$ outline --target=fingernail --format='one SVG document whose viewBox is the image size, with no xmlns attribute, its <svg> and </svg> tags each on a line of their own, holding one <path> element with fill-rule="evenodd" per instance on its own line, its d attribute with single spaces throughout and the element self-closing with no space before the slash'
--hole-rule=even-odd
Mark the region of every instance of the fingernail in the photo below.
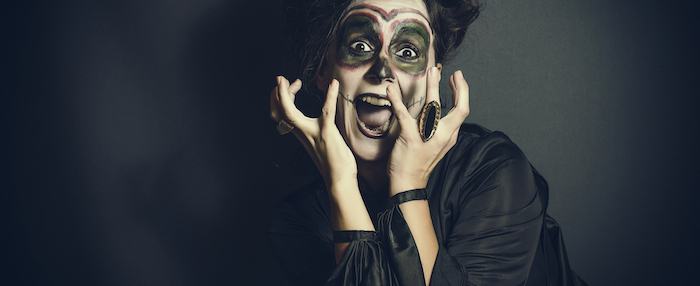
<svg viewBox="0 0 700 286">
<path fill-rule="evenodd" d="M 281 76 L 277 76 L 276 78 L 278 86 L 280 83 L 281 85 Z"/>
</svg>

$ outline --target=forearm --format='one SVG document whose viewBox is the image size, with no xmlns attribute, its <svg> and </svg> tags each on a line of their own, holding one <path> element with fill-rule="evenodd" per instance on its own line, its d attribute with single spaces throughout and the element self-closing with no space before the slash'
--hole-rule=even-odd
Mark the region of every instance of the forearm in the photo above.
<svg viewBox="0 0 700 286">
<path fill-rule="evenodd" d="M 374 226 L 364 204 L 356 179 L 354 180 L 336 181 L 328 187 L 329 193 L 331 220 L 333 231 L 350 231 L 354 230 L 375 231 Z M 335 253 L 336 263 L 341 259 L 349 243 L 345 242 L 343 243 L 335 243 Z"/>
<path fill-rule="evenodd" d="M 428 286 L 430 279 L 437 255 L 439 246 L 432 222 L 429 209 L 429 205 L 427 200 L 413 200 L 399 205 L 399 207 L 414 239 L 419 255 L 425 280 Z"/>
</svg>

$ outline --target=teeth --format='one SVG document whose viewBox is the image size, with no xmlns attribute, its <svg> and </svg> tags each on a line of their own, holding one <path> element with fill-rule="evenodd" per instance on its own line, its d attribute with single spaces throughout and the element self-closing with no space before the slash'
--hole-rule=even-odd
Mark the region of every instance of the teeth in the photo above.
<svg viewBox="0 0 700 286">
<path fill-rule="evenodd" d="M 363 126 L 367 129 L 377 133 L 383 133 L 387 131 L 388 130 L 391 123 L 391 119 L 388 119 L 382 126 L 375 128 L 371 128 L 363 123 L 364 122 L 361 122 L 362 126 Z"/>
<path fill-rule="evenodd" d="M 376 106 L 389 106 L 390 108 L 391 104 L 390 101 L 386 99 L 368 96 L 366 96 L 362 98 L 362 101 Z"/>
<path fill-rule="evenodd" d="M 381 132 L 386 132 L 388 130 L 391 120 L 392 119 L 388 120 L 380 127 Z"/>
</svg>

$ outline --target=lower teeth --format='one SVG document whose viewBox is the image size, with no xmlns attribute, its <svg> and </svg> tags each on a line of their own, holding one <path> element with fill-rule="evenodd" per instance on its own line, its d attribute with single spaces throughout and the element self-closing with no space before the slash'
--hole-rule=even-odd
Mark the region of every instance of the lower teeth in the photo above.
<svg viewBox="0 0 700 286">
<path fill-rule="evenodd" d="M 390 124 L 391 119 L 389 119 L 382 125 L 378 127 L 374 128 L 372 128 L 366 125 L 364 122 L 362 123 L 365 128 L 373 132 L 378 133 L 382 133 L 387 131 Z"/>
<path fill-rule="evenodd" d="M 390 124 L 390 120 L 388 120 L 380 127 L 381 131 L 382 132 L 383 132 L 387 131 Z"/>
</svg>

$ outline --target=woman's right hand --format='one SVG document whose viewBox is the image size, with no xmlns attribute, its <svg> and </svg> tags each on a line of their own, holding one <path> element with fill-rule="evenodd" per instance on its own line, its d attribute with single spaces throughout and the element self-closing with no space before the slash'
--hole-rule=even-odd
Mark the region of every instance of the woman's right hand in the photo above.
<svg viewBox="0 0 700 286">
<path fill-rule="evenodd" d="M 271 118 L 276 122 L 284 120 L 295 128 L 291 131 L 303 145 L 322 175 L 329 190 L 333 184 L 341 184 L 353 182 L 357 185 L 357 164 L 354 156 L 341 135 L 335 123 L 337 101 L 339 86 L 338 81 L 334 79 L 329 86 L 326 96 L 326 100 L 320 118 L 310 118 L 304 115 L 294 104 L 296 93 L 301 89 L 302 83 L 298 78 L 291 86 L 289 82 L 284 76 L 277 76 L 278 86 L 271 91 L 270 112 Z"/>
</svg>

